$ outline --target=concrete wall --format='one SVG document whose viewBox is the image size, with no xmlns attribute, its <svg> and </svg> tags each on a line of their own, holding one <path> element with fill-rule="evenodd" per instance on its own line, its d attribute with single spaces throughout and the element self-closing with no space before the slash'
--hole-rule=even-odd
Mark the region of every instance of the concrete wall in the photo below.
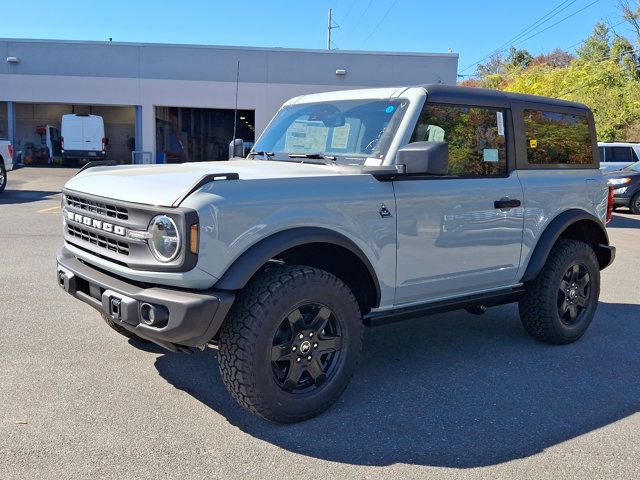
<svg viewBox="0 0 640 480">
<path fill-rule="evenodd" d="M 256 135 L 260 134 L 278 107 L 288 98 L 305 93 L 364 87 L 413 85 L 427 83 L 455 84 L 458 54 L 415 54 L 200 46 L 21 40 L 0 40 L 0 101 L 141 106 L 142 149 L 153 152 L 155 148 L 155 119 L 154 106 L 170 106 L 212 108 L 234 108 L 236 68 L 238 59 L 241 63 L 238 108 L 256 110 Z M 19 63 L 9 63 L 4 60 L 9 56 L 19 57 Z M 335 75 L 336 69 L 346 69 L 347 75 Z"/>
</svg>

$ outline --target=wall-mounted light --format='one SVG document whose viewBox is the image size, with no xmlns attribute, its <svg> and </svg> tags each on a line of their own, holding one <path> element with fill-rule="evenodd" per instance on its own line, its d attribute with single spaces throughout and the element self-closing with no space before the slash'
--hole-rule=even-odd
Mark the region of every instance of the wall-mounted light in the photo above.
<svg viewBox="0 0 640 480">
<path fill-rule="evenodd" d="M 16 64 L 20 62 L 20 60 L 18 57 L 14 56 L 8 56 L 6 59 L 7 62 L 10 63 L 16 63 Z"/>
<path fill-rule="evenodd" d="M 336 69 L 335 74 L 338 76 L 343 76 L 347 74 L 347 73 L 346 69 Z"/>
</svg>

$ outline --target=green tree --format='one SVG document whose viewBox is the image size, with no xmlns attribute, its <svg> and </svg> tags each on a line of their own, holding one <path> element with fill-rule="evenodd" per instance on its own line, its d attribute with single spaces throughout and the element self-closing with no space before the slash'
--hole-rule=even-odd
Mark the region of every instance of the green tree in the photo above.
<svg viewBox="0 0 640 480">
<path fill-rule="evenodd" d="M 590 37 L 587 38 L 577 50 L 577 56 L 579 60 L 586 61 L 597 61 L 609 57 L 611 54 L 611 34 L 608 26 L 602 22 L 597 22 Z"/>
</svg>

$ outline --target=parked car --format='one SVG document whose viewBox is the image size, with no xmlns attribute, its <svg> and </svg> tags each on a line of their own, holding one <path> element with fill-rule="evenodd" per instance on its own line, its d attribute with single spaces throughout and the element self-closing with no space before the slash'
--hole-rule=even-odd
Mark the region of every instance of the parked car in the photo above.
<svg viewBox="0 0 640 480">
<path fill-rule="evenodd" d="M 598 142 L 598 148 L 600 160 L 600 168 L 606 172 L 618 170 L 640 160 L 640 143 L 610 142 L 611 143 L 602 142 Z"/>
<path fill-rule="evenodd" d="M 640 214 L 640 160 L 622 169 L 607 173 L 608 183 L 614 188 L 613 192 L 614 196 L 614 208 L 621 207 L 627 207 L 635 214 Z"/>
<path fill-rule="evenodd" d="M 104 160 L 106 155 L 107 138 L 105 136 L 104 124 L 102 116 L 83 114 L 66 114 L 62 116 L 61 127 L 61 151 L 63 160 L 78 160 L 82 161 L 97 160 Z"/>
<path fill-rule="evenodd" d="M 13 169 L 13 150 L 11 142 L 7 140 L 0 140 L 0 193 L 2 193 L 6 187 L 7 181 L 7 172 Z"/>
<path fill-rule="evenodd" d="M 463 307 L 479 314 L 488 307 L 517 301 L 523 327 L 534 339 L 553 344 L 572 344 L 586 332 L 598 306 L 601 272 L 616 256 L 605 229 L 614 202 L 599 166 L 593 116 L 585 105 L 560 100 L 488 90 L 439 85 L 428 86 L 358 90 L 300 96 L 289 101 L 278 112 L 245 159 L 175 165 L 89 167 L 72 178 L 63 189 L 64 245 L 57 257 L 57 281 L 65 291 L 96 309 L 111 328 L 125 335 L 142 337 L 172 351 L 211 346 L 218 348 L 221 379 L 235 400 L 253 413 L 275 422 L 292 423 L 320 414 L 340 396 L 355 371 L 361 348 L 364 327 Z M 408 339 L 406 348 L 424 348 Z"/>
</svg>

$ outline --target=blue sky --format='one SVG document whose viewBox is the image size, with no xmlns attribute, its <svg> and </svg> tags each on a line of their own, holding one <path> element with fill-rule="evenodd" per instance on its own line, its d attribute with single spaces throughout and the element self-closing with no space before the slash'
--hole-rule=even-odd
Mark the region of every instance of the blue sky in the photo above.
<svg viewBox="0 0 640 480">
<path fill-rule="evenodd" d="M 332 6 L 336 23 L 341 27 L 333 31 L 334 47 L 345 50 L 445 52 L 449 49 L 460 54 L 460 69 L 472 64 L 511 40 L 553 9 L 557 9 L 549 20 L 520 38 L 519 48 L 525 47 L 533 53 L 548 52 L 557 47 L 569 48 L 585 38 L 599 19 L 609 20 L 612 25 L 621 23 L 616 0 L 521 0 L 315 0 L 311 1 L 271 0 L 236 0 L 232 1 L 202 0 L 102 0 L 59 0 L 55 2 L 26 0 L 16 1 L 2 0 L 0 4 L 3 18 L 0 38 L 38 38 L 84 40 L 106 40 L 111 36 L 114 41 L 133 42 L 183 43 L 302 48 L 326 48 L 327 11 Z M 626 34 L 625 25 L 618 25 L 620 33 Z M 551 25 L 569 16 L 555 27 Z M 463 73 L 473 73 L 473 67 Z"/>
</svg>

